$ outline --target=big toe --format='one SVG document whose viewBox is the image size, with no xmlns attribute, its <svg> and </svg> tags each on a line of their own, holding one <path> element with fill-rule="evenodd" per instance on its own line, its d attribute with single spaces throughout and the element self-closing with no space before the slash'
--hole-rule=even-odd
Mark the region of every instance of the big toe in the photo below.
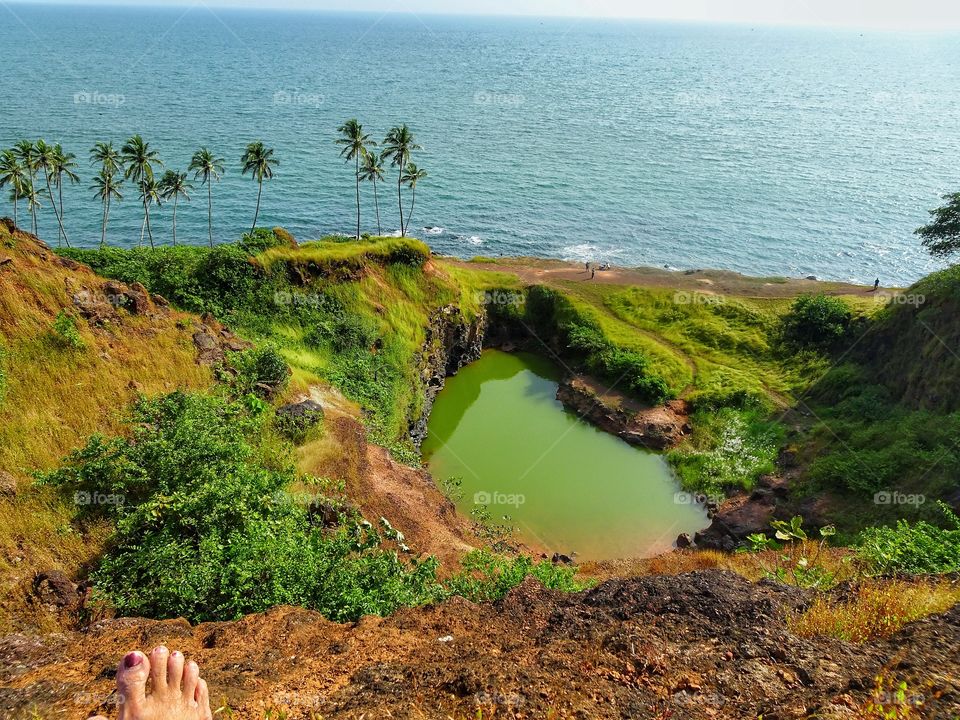
<svg viewBox="0 0 960 720">
<path fill-rule="evenodd" d="M 129 709 L 132 713 L 142 708 L 146 701 L 146 686 L 150 671 L 149 661 L 145 655 L 138 651 L 133 651 L 124 656 L 118 667 L 117 674 L 117 686 L 122 710 Z"/>
</svg>

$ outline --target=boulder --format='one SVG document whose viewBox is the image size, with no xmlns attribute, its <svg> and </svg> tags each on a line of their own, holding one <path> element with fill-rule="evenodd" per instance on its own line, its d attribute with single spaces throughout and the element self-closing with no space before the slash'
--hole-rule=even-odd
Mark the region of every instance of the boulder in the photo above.
<svg viewBox="0 0 960 720">
<path fill-rule="evenodd" d="M 31 593 L 34 600 L 51 610 L 60 610 L 67 609 L 77 606 L 82 598 L 82 594 L 78 587 L 61 570 L 49 570 L 38 573 L 33 580 Z"/>
<path fill-rule="evenodd" d="M 676 547 L 679 549 L 683 549 L 692 547 L 693 543 L 691 536 L 687 532 L 679 535 L 676 541 Z"/>
<path fill-rule="evenodd" d="M 16 494 L 17 482 L 14 476 L 8 472 L 0 470 L 0 497 L 12 497 Z"/>
<path fill-rule="evenodd" d="M 748 498 L 741 496 L 725 503 L 715 515 L 710 526 L 695 535 L 695 542 L 699 547 L 732 551 L 750 535 L 764 533 L 770 530 L 770 521 L 774 519 L 775 505 L 766 495 L 761 499 Z"/>
</svg>

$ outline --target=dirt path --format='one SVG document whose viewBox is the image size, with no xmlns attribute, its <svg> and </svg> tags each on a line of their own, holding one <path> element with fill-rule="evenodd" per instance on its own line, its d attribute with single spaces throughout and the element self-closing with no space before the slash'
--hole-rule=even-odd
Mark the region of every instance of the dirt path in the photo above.
<svg viewBox="0 0 960 720">
<path fill-rule="evenodd" d="M 592 280 L 581 263 L 531 258 L 506 258 L 491 262 L 470 262 L 444 257 L 445 262 L 461 267 L 509 273 L 518 276 L 523 282 L 533 284 L 553 284 L 561 281 L 593 283 L 697 291 L 757 298 L 789 298 L 808 292 L 822 292 L 835 295 L 856 295 L 871 296 L 874 288 L 848 283 L 816 281 L 802 279 L 752 277 L 729 271 L 709 270 L 676 271 L 653 268 L 627 268 L 613 267 L 609 270 L 597 272 Z"/>
</svg>

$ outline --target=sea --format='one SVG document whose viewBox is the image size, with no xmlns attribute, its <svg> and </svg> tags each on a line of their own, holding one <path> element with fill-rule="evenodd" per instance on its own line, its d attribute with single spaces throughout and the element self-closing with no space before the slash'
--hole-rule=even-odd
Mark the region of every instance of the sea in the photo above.
<svg viewBox="0 0 960 720">
<path fill-rule="evenodd" d="M 354 168 L 338 156 L 337 127 L 354 116 L 377 141 L 394 125 L 407 123 L 423 149 L 412 159 L 429 174 L 418 184 L 410 231 L 440 253 L 468 257 L 531 256 L 677 269 L 722 268 L 762 276 L 805 277 L 905 285 L 944 265 L 927 256 L 914 233 L 945 193 L 960 191 L 960 35 L 562 18 L 527 18 L 215 9 L 198 2 L 182 7 L 55 6 L 0 2 L 0 43 L 5 70 L 0 75 L 0 148 L 25 138 L 60 143 L 77 157 L 80 182 L 64 187 L 64 217 L 68 238 L 74 246 L 96 246 L 100 240 L 100 204 L 94 197 L 89 151 L 96 141 L 122 142 L 137 132 L 158 151 L 165 169 L 185 170 L 194 151 L 205 145 L 226 159 L 226 174 L 212 189 L 215 241 L 235 241 L 252 223 L 258 186 L 239 166 L 245 144 L 259 139 L 276 151 L 275 175 L 265 184 L 259 225 L 287 227 L 299 241 L 355 232 Z M 362 231 L 388 234 L 400 229 L 395 167 L 378 187 L 379 230 L 372 183 L 362 187 Z M 128 248 L 139 243 L 143 212 L 129 183 L 113 210 L 107 242 Z M 206 190 L 197 181 L 189 199 L 178 206 L 178 235 L 181 243 L 207 242 Z M 171 243 L 171 202 L 151 213 L 156 243 Z M 47 201 L 40 212 L 40 235 L 56 245 L 56 220 Z M 5 192 L 0 213 L 14 214 Z"/>
</svg>

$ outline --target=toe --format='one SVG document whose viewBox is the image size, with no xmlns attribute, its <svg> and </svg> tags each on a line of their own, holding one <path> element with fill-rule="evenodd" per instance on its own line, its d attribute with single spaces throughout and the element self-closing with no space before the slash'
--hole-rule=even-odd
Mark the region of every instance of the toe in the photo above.
<svg viewBox="0 0 960 720">
<path fill-rule="evenodd" d="M 142 653 L 138 651 L 133 651 L 124 656 L 118 667 L 116 679 L 118 690 L 118 698 L 121 714 L 125 716 L 129 714 L 135 716 L 144 707 L 146 700 L 146 686 L 151 668 L 148 658 Z"/>
<path fill-rule="evenodd" d="M 200 679 L 197 686 L 195 698 L 200 706 L 201 716 L 202 720 L 212 720 L 212 713 L 210 705 L 208 686 L 205 680 Z"/>
<path fill-rule="evenodd" d="M 165 692 L 167 687 L 167 670 L 169 655 L 169 650 L 162 645 L 157 647 L 151 652 L 150 659 L 152 687 L 154 692 Z"/>
<path fill-rule="evenodd" d="M 174 692 L 180 692 L 185 661 L 183 654 L 179 651 L 175 651 L 169 655 L 167 666 L 167 684 L 169 689 Z"/>
<path fill-rule="evenodd" d="M 196 699 L 196 694 L 199 678 L 199 668 L 196 662 L 191 661 L 186 664 L 183 674 L 182 689 L 182 694 L 185 700 L 192 701 Z"/>
</svg>

